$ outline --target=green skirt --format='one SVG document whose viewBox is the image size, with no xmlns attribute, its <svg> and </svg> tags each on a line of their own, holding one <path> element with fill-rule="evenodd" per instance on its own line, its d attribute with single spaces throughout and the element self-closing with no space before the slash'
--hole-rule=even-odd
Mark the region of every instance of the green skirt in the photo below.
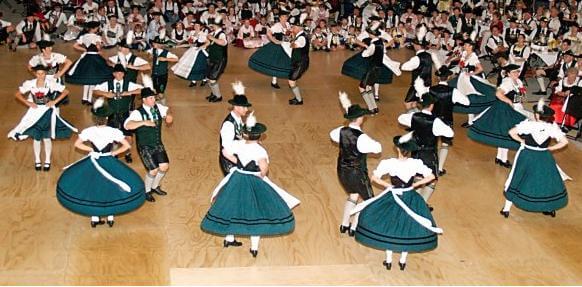
<svg viewBox="0 0 582 287">
<path fill-rule="evenodd" d="M 516 157 L 508 182 L 509 182 L 504 193 L 507 200 L 511 201 L 519 208 L 527 211 L 536 212 L 554 211 L 566 206 L 568 201 L 568 195 L 566 189 L 551 152 L 547 151 L 537 151 L 525 148 L 519 151 Z"/>
<path fill-rule="evenodd" d="M 26 135 L 36 140 L 39 140 L 51 138 L 51 118 L 54 111 L 53 109 L 48 109 L 44 114 L 34 125 L 30 127 L 21 134 Z M 55 139 L 63 139 L 70 138 L 73 132 L 73 130 L 69 127 L 73 125 L 58 117 L 57 117 L 56 121 L 55 134 Z"/>
<path fill-rule="evenodd" d="M 485 84 L 476 79 L 470 78 L 471 83 L 475 89 L 483 95 L 472 94 L 466 95 L 469 99 L 470 103 L 468 106 L 458 104 L 454 104 L 453 111 L 457 113 L 468 114 L 478 114 L 482 112 L 487 108 L 497 101 L 496 92 L 495 87 Z M 458 78 L 454 78 L 448 82 L 450 87 L 456 87 Z"/>
<path fill-rule="evenodd" d="M 104 58 L 98 54 L 85 54 L 82 58 L 78 59 L 76 63 L 72 64 L 77 66 L 72 74 L 67 73 L 65 79 L 66 83 L 82 85 L 97 85 L 107 81 L 113 78 L 113 69 L 109 66 Z"/>
<path fill-rule="evenodd" d="M 360 212 L 358 224 L 355 236 L 356 241 L 373 248 L 384 250 L 389 250 L 399 252 L 419 252 L 431 250 L 437 248 L 438 240 L 437 234 L 429 230 L 422 226 L 406 213 L 395 201 L 390 191 L 388 193 L 366 207 Z M 428 219 L 436 226 L 436 225 L 428 207 L 424 200 L 414 189 L 403 193 L 400 197 L 405 204 L 413 211 L 419 215 Z"/>
<path fill-rule="evenodd" d="M 292 70 L 291 59 L 285 52 L 281 46 L 270 42 L 253 53 L 249 59 L 248 66 L 257 72 L 270 76 L 280 78 L 288 78 Z"/>
<path fill-rule="evenodd" d="M 234 171 L 227 183 L 221 188 L 213 204 L 202 221 L 201 226 L 202 230 L 209 233 L 221 235 L 245 235 L 249 236 L 280 235 L 289 233 L 294 229 L 295 223 L 294 216 L 291 210 L 284 201 L 271 186 L 257 176 Z"/>
<path fill-rule="evenodd" d="M 343 62 L 341 73 L 347 76 L 360 81 L 364 78 L 368 69 L 368 60 L 362 57 L 362 52 L 360 52 L 347 59 L 344 63 Z M 378 77 L 376 82 L 379 84 L 388 84 L 392 82 L 393 72 L 385 66 L 383 65 L 381 69 Z"/>
<path fill-rule="evenodd" d="M 145 201 L 145 187 L 142 178 L 132 169 L 114 157 L 110 156 L 103 156 L 96 160 L 101 167 L 111 175 L 117 179 L 122 181 L 130 187 L 130 192 L 127 192 L 117 185 L 103 176 L 95 167 L 89 157 L 83 159 L 64 170 L 57 183 L 57 199 L 64 207 L 73 212 L 88 216 L 104 216 L 122 214 L 132 211 L 140 207 Z"/>
<path fill-rule="evenodd" d="M 481 143 L 501 148 L 506 148 L 516 150 L 520 147 L 520 144 L 512 139 L 509 135 L 509 130 L 519 123 L 526 119 L 526 117 L 516 111 L 509 105 L 501 101 L 497 100 L 493 105 L 476 119 L 468 131 L 468 135 L 471 139 Z"/>
</svg>

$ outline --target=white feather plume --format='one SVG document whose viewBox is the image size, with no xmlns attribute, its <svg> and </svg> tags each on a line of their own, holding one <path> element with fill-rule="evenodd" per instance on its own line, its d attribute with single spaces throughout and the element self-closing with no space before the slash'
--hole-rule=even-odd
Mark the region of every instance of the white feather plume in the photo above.
<svg viewBox="0 0 582 287">
<path fill-rule="evenodd" d="M 378 30 L 378 29 L 381 24 L 381 22 L 379 21 L 373 21 L 370 26 L 370 30 L 374 31 Z"/>
<path fill-rule="evenodd" d="M 144 73 L 142 73 L 142 83 L 144 87 L 149 88 L 153 90 L 154 90 L 153 82 L 152 78 L 148 75 Z"/>
<path fill-rule="evenodd" d="M 414 83 L 414 87 L 416 91 L 419 98 L 422 98 L 422 95 L 429 92 L 429 87 L 426 87 L 423 79 L 419 77 L 417 77 Z"/>
<path fill-rule="evenodd" d="M 254 115 L 254 111 L 247 116 L 246 123 L 246 128 L 249 129 L 253 128 L 256 125 L 257 121 L 255 116 Z"/>
<path fill-rule="evenodd" d="M 339 99 L 342 106 L 346 111 L 347 112 L 349 108 L 352 104 L 349 98 L 348 97 L 347 93 L 340 91 L 339 94 Z"/>
<path fill-rule="evenodd" d="M 241 81 L 234 81 L 236 82 L 232 83 L 232 87 L 235 95 L 245 95 L 245 87 L 242 83 Z"/>
<path fill-rule="evenodd" d="M 99 97 L 94 101 L 93 106 L 93 110 L 96 110 L 104 106 L 105 101 L 103 97 Z"/>
<path fill-rule="evenodd" d="M 537 105 L 536 109 L 537 107 L 537 112 L 541 113 L 543 112 L 543 108 L 545 104 L 544 99 L 545 98 L 540 98 L 538 101 Z"/>
<path fill-rule="evenodd" d="M 417 40 L 421 41 L 424 40 L 425 37 L 427 33 L 427 29 L 425 25 L 421 25 L 418 29 L 417 34 Z"/>
<path fill-rule="evenodd" d="M 403 144 L 410 141 L 411 140 L 412 140 L 413 135 L 413 131 L 410 132 L 406 134 L 401 136 L 398 141 L 401 144 Z"/>
</svg>

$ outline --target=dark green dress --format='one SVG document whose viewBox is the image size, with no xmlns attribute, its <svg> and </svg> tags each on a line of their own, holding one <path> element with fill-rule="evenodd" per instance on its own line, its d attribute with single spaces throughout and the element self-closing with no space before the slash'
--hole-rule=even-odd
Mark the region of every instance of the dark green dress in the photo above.
<svg viewBox="0 0 582 287">
<path fill-rule="evenodd" d="M 496 91 L 495 87 L 484 83 L 475 78 L 475 76 L 470 76 L 470 82 L 475 90 L 483 95 L 473 94 L 465 95 L 469 98 L 470 104 L 466 106 L 458 104 L 455 104 L 453 111 L 457 113 L 468 114 L 478 114 L 480 113 L 497 101 L 497 99 L 495 95 Z M 449 81 L 449 86 L 457 88 L 458 77 Z"/>
</svg>

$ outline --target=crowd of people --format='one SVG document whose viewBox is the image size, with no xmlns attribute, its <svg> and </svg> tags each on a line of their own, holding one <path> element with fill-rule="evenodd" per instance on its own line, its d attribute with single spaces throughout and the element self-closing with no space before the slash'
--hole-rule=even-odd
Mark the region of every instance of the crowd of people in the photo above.
<svg viewBox="0 0 582 287">
<path fill-rule="evenodd" d="M 74 147 L 89 154 L 66 168 L 57 184 L 57 199 L 69 210 L 91 217 L 91 226 L 114 223 L 114 215 L 125 213 L 168 193 L 160 188 L 169 166 L 169 158 L 162 140 L 162 124 L 171 125 L 174 121 L 166 100 L 169 71 L 189 82 L 189 86 L 208 85 L 211 92 L 206 99 L 212 103 L 223 101 L 219 81 L 228 64 L 229 45 L 256 50 L 249 59 L 249 69 L 272 77 L 271 88 L 280 89 L 278 78 L 286 78 L 293 97 L 288 103 L 294 107 L 304 104 L 298 81 L 309 71 L 311 52 L 344 49 L 357 51 L 343 63 L 341 74 L 359 80 L 358 90 L 367 107 L 352 104 L 346 93 L 340 92 L 340 100 L 347 123 L 330 132 L 330 139 L 339 146 L 337 173 L 340 183 L 348 194 L 339 230 L 366 245 L 387 251 L 383 266 L 391 270 L 393 252 L 401 252 L 399 267 L 404 271 L 408 253 L 435 249 L 442 229 L 437 227 L 428 202 L 440 178 L 446 175 L 444 166 L 454 138 L 453 113 L 468 114 L 468 121 L 462 124 L 471 139 L 498 148 L 494 163 L 511 170 L 504 188 L 505 204 L 500 212 L 506 219 L 512 206 L 556 217 L 556 211 L 567 204 L 566 175 L 556 164 L 550 152 L 564 147 L 568 142 L 563 132 L 576 124 L 582 88 L 581 1 L 489 1 L 478 0 L 398 1 L 311 1 L 277 2 L 267 0 L 215 1 L 122 1 L 110 0 L 100 3 L 88 1 L 39 2 L 18 25 L 2 21 L 1 39 L 12 50 L 25 46 L 41 51 L 26 64 L 34 79 L 23 82 L 15 96 L 29 110 L 8 136 L 18 141 L 32 137 L 36 171 L 51 170 L 52 139 L 64 139 L 79 131 L 58 112 L 69 100 L 68 84 L 83 85 L 82 103 L 91 107 L 96 125 L 80 131 Z M 259 140 L 268 127 L 257 121 L 242 83 L 233 83 L 234 97 L 228 101 L 232 109 L 220 126 L 219 166 L 225 177 L 212 194 L 212 205 L 201 224 L 203 231 L 224 236 L 223 247 L 243 245 L 234 236 L 251 236 L 251 255 L 257 257 L 260 237 L 286 234 L 293 230 L 295 222 L 292 210 L 300 201 L 268 179 L 269 157 Z M 403 95 L 404 111 L 396 120 L 411 133 L 393 138 L 399 157 L 383 160 L 369 177 L 365 154 L 382 152 L 382 146 L 361 130 L 366 116 L 379 114 L 380 85 L 389 84 L 404 71 L 411 71 L 410 89 Z M 526 107 L 526 77 L 535 77 L 541 98 L 530 112 Z M 144 178 L 116 158 L 123 156 L 127 164 L 133 161 L 130 148 L 135 139 L 139 156 L 147 172 Z M 82 54 L 74 61 L 53 50 L 54 41 L 73 42 L 73 48 Z M 402 64 L 388 57 L 389 49 L 411 48 L 415 55 Z M 117 48 L 115 56 L 104 58 L 101 50 Z M 386 189 L 374 197 L 372 181 Z M 513 163 L 508 160 L 509 149 L 518 150 Z M 486 72 L 482 61 L 489 61 L 493 68 Z M 41 146 L 44 144 L 45 158 L 41 161 Z M 138 56 L 147 50 L 148 58 Z"/>
</svg>

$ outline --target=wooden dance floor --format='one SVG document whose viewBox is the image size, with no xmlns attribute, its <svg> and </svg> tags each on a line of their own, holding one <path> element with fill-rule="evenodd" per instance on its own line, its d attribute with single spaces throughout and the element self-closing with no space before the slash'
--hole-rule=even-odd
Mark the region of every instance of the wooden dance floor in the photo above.
<svg viewBox="0 0 582 287">
<path fill-rule="evenodd" d="M 179 284 L 322 284 L 403 285 L 407 284 L 456 285 L 498 284 L 535 285 L 582 284 L 582 194 L 581 151 L 573 145 L 555 154 L 558 163 L 574 180 L 567 183 L 570 202 L 555 218 L 522 211 L 514 207 L 508 220 L 498 214 L 504 202 L 502 191 L 509 170 L 494 165 L 495 149 L 469 140 L 460 125 L 467 117 L 456 114 L 454 147 L 450 151 L 446 167 L 448 174 L 441 179 L 431 200 L 436 221 L 444 230 L 436 250 L 421 254 L 410 254 L 406 271 L 384 269 L 385 252 L 362 246 L 346 235 L 339 235 L 338 228 L 346 197 L 336 177 L 336 161 L 338 150 L 329 139 L 329 131 L 343 123 L 342 111 L 337 98 L 338 89 L 347 91 L 353 101 L 363 103 L 357 92 L 357 82 L 340 74 L 341 64 L 352 52 L 312 52 L 310 70 L 299 82 L 305 102 L 304 106 L 290 106 L 286 103 L 292 94 L 284 81 L 280 81 L 281 90 L 271 90 L 269 78 L 250 70 L 246 65 L 252 50 L 231 49 L 227 69 L 220 81 L 223 96 L 228 99 L 233 95 L 229 84 L 235 80 L 243 81 L 259 122 L 265 122 L 269 129 L 264 144 L 270 155 L 270 178 L 303 202 L 295 210 L 296 230 L 288 236 L 262 239 L 258 257 L 254 260 L 249 253 L 250 241 L 245 237 L 241 248 L 222 248 L 222 238 L 201 232 L 200 223 L 210 204 L 210 194 L 222 176 L 218 166 L 218 129 L 229 108 L 228 103 L 210 104 L 203 98 L 210 93 L 207 87 L 188 88 L 188 83 L 171 75 L 168 89 L 169 103 L 175 116 L 175 125 L 164 129 L 164 140 L 172 164 L 162 186 L 169 194 L 143 206 L 133 213 L 117 217 L 113 229 L 105 225 L 92 229 L 87 218 L 72 213 L 61 207 L 55 196 L 55 187 L 61 168 L 84 156 L 73 148 L 73 139 L 54 143 L 53 168 L 49 173 L 33 171 L 32 141 L 15 142 L 3 137 L 0 141 L 0 195 L 2 199 L 2 218 L 0 222 L 0 284 L 158 285 Z M 391 137 L 404 132 L 395 119 L 403 109 L 402 101 L 410 80 L 409 72 L 381 88 L 380 114 L 367 120 L 363 130 L 383 144 L 383 155 L 368 160 L 370 170 L 374 170 L 380 159 L 395 156 Z M 14 54 L 1 50 L 0 55 L 1 130 L 5 136 L 18 122 L 27 109 L 14 100 L 14 93 L 23 80 L 31 78 L 25 68 L 27 60 L 37 51 L 21 50 Z M 91 112 L 80 104 L 82 88 L 78 86 L 67 86 L 72 91 L 71 104 L 62 108 L 61 114 L 81 130 L 91 125 Z M 56 45 L 55 51 L 63 52 L 74 60 L 80 55 L 69 46 Z M 390 56 L 402 62 L 413 54 L 407 50 L 397 50 Z M 143 176 L 144 170 L 134 149 L 134 162 L 130 165 Z M 382 190 L 375 185 L 375 194 Z"/>
</svg>

